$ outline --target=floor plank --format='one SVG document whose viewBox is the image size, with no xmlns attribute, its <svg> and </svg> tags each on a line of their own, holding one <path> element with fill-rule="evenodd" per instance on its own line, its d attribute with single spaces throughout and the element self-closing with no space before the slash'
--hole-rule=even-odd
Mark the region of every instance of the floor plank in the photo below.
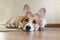
<svg viewBox="0 0 60 40">
<path fill-rule="evenodd" d="M 60 40 L 60 28 L 45 28 L 45 30 L 43 31 L 39 31 L 29 32 L 25 32 L 20 30 L 7 32 L 0 32 L 0 40 Z"/>
</svg>

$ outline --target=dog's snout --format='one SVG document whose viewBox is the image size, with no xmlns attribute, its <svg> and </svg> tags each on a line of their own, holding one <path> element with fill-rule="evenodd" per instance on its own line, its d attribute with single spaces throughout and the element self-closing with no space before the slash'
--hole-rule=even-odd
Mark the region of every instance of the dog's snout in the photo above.
<svg viewBox="0 0 60 40">
<path fill-rule="evenodd" d="M 28 24 L 26 27 L 26 30 L 30 30 L 31 28 Z"/>
</svg>

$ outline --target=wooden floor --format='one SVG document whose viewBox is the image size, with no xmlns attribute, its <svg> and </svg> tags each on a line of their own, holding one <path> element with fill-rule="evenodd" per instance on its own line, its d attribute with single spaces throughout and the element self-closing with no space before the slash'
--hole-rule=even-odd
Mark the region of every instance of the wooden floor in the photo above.
<svg viewBox="0 0 60 40">
<path fill-rule="evenodd" d="M 38 31 L 30 32 L 26 32 L 18 30 L 19 31 L 15 31 L 5 32 L 7 31 L 3 32 L 0 32 L 0 40 L 60 40 L 60 28 L 47 28 L 43 31 Z"/>
</svg>

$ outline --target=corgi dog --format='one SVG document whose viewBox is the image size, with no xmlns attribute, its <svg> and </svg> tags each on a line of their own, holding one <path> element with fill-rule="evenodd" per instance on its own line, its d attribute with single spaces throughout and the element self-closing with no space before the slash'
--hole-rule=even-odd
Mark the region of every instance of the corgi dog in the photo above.
<svg viewBox="0 0 60 40">
<path fill-rule="evenodd" d="M 33 14 L 30 10 L 30 9 L 29 5 L 25 4 L 23 10 L 23 15 L 21 16 L 17 16 L 13 17 L 7 21 L 9 22 L 6 23 L 6 27 L 9 28 L 15 28 L 13 27 L 17 28 L 22 27 L 23 30 L 26 31 L 36 31 L 37 30 L 42 31 L 43 30 L 45 25 L 47 24 L 45 18 L 44 18 L 46 13 L 46 9 L 45 8 L 41 8 L 36 14 Z"/>
<path fill-rule="evenodd" d="M 36 31 L 37 30 L 41 31 L 45 28 L 44 27 L 47 23 L 44 17 L 45 17 L 46 11 L 46 9 L 45 8 L 41 8 L 36 14 L 33 14 L 30 9 L 29 5 L 25 4 L 27 5 L 24 5 L 24 9 L 23 10 L 25 18 L 21 21 L 23 25 L 23 30 L 30 31 Z"/>
</svg>

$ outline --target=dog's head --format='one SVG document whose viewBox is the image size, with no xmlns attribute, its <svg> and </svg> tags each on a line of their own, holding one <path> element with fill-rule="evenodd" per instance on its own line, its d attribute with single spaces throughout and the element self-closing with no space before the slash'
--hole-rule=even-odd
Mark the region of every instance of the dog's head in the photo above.
<svg viewBox="0 0 60 40">
<path fill-rule="evenodd" d="M 22 21 L 21 21 L 23 25 L 23 30 L 32 31 L 40 29 L 38 28 L 41 27 L 42 23 L 42 20 L 40 19 L 44 18 L 46 10 L 44 9 L 46 8 L 42 8 L 35 14 L 33 14 L 30 10 L 29 6 L 26 4 L 25 6 L 24 4 L 23 14 L 24 12 L 24 17 Z"/>
</svg>

